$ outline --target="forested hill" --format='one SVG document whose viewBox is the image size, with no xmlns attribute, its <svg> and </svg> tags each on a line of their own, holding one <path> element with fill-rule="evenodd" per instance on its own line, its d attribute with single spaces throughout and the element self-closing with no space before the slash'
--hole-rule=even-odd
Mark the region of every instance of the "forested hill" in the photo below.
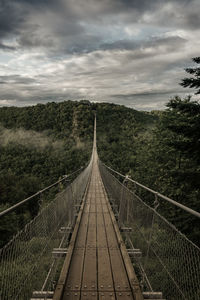
<svg viewBox="0 0 200 300">
<path fill-rule="evenodd" d="M 111 144 L 110 136 L 112 136 L 114 146 L 123 134 L 125 140 L 132 135 L 136 135 L 144 129 L 148 124 L 152 125 L 157 118 L 152 115 L 147 113 L 141 112 L 117 105 L 104 103 L 100 104 L 94 104 L 87 101 L 66 101 L 61 103 L 52 102 L 45 105 L 39 104 L 35 106 L 18 108 L 19 107 L 6 107 L 0 108 L 0 185 L 1 210 L 11 204 L 15 203 L 58 179 L 61 175 L 70 173 L 87 163 L 91 154 L 93 135 L 93 131 L 94 113 L 97 112 L 97 117 L 99 144 L 100 154 L 105 157 L 104 148 L 106 149 L 105 143 Z M 122 152 L 127 151 L 122 143 L 119 147 Z"/>
<path fill-rule="evenodd" d="M 168 108 L 162 112 L 141 112 L 123 106 L 105 103 L 91 103 L 87 101 L 67 101 L 60 103 L 49 103 L 45 105 L 40 104 L 30 107 L 6 107 L 0 108 L 0 188 L 1 210 L 19 201 L 55 181 L 64 174 L 69 174 L 87 163 L 91 154 L 93 133 L 94 114 L 97 114 L 97 145 L 100 158 L 108 165 L 146 185 L 194 209 L 199 210 L 199 204 L 198 199 L 200 195 L 199 189 L 200 169 L 200 105 L 188 99 L 181 100 L 177 97 L 168 103 Z M 169 208 L 165 206 L 164 213 L 169 220 L 173 222 L 176 220 L 176 225 L 191 238 L 196 242 L 199 236 L 198 224 L 191 218 Z M 193 229 L 191 234 L 191 225 Z"/>
</svg>

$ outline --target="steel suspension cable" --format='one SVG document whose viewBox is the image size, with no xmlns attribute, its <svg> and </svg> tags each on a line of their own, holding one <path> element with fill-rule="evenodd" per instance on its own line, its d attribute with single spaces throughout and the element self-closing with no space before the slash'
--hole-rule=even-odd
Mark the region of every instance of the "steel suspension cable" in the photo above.
<svg viewBox="0 0 200 300">
<path fill-rule="evenodd" d="M 166 196 L 162 195 L 162 194 L 151 189 L 130 178 L 129 176 L 125 175 L 124 175 L 120 173 L 103 163 L 102 163 L 105 167 L 116 174 L 117 174 L 122 177 L 129 181 L 146 190 L 147 191 L 148 191 L 160 198 L 167 201 L 180 208 L 188 212 L 196 217 L 200 218 L 200 213 L 172 199 Z"/>
<path fill-rule="evenodd" d="M 0 213 L 0 218 L 5 215 L 11 212 L 16 209 L 16 208 L 20 206 L 37 196 L 50 189 L 55 186 L 64 181 L 68 178 L 74 175 L 83 169 L 85 167 L 82 167 L 72 173 L 68 175 L 64 175 L 64 177 L 47 187 L 43 189 L 28 197 L 12 206 L 5 210 L 1 212 Z"/>
</svg>

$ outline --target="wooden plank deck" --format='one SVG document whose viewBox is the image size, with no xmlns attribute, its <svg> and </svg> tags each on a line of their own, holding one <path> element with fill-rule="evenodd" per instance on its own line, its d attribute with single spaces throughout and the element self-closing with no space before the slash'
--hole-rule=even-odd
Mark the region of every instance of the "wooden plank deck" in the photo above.
<svg viewBox="0 0 200 300">
<path fill-rule="evenodd" d="M 88 300 L 92 299 L 111 300 L 125 299 L 134 300 L 144 300 L 131 263 L 122 240 L 121 236 L 105 191 L 98 166 L 98 157 L 94 140 L 93 164 L 91 177 L 85 198 L 82 205 L 71 241 L 68 252 L 53 299 L 56 300 L 70 300 L 74 299 L 79 300 Z"/>
</svg>

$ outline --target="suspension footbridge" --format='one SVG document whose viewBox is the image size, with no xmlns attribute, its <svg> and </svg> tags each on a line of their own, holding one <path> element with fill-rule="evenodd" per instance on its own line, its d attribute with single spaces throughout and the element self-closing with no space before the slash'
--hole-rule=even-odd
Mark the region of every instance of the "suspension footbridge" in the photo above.
<svg viewBox="0 0 200 300">
<path fill-rule="evenodd" d="M 177 229 L 158 213 L 157 209 L 160 199 L 170 202 L 198 218 L 200 214 L 136 182 L 104 165 L 98 158 L 96 146 L 96 121 L 95 119 L 93 149 L 91 159 L 88 165 L 85 169 L 78 172 L 78 176 L 73 180 L 66 176 L 47 189 L 66 182 L 67 186 L 57 193 L 54 200 L 39 211 L 38 215 L 13 237 L 11 241 L 1 249 L 0 256 L 1 265 L 0 270 L 1 300 L 34 300 L 51 299 L 55 300 L 88 299 L 101 300 L 128 299 L 132 300 L 155 299 L 177 300 L 179 299 L 196 300 L 200 299 L 200 249 L 184 236 Z M 150 207 L 138 195 L 138 189 L 142 189 L 154 196 L 154 206 Z M 16 209 L 15 205 L 0 214 L 1 218 L 8 217 Z M 30 196 L 17 205 L 19 207 L 30 201 Z M 42 196 L 46 189 L 32 196 L 34 197 Z M 116 177 L 122 177 L 121 181 Z"/>
</svg>

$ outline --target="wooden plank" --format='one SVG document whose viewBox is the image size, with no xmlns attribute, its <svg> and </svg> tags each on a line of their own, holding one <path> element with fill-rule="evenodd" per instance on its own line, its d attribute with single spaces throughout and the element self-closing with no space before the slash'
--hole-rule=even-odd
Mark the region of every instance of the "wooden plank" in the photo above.
<svg viewBox="0 0 200 300">
<path fill-rule="evenodd" d="M 104 218 L 105 225 L 107 238 L 108 246 L 110 248 L 116 248 L 120 247 L 118 245 L 118 241 L 116 237 L 116 236 L 110 215 L 109 213 L 105 213 L 103 214 Z"/>
<path fill-rule="evenodd" d="M 100 212 L 102 215 L 102 206 L 100 202 L 99 203 L 97 198 L 96 207 L 96 211 L 99 215 Z"/>
<path fill-rule="evenodd" d="M 90 202 L 86 202 L 84 208 L 84 213 L 89 213 L 90 207 Z"/>
<path fill-rule="evenodd" d="M 103 212 L 105 213 L 109 212 L 109 210 L 107 204 L 103 204 L 102 207 Z"/>
<path fill-rule="evenodd" d="M 96 292 L 90 292 L 86 291 L 88 292 L 82 292 L 81 295 L 81 300 L 98 300 L 98 293 Z"/>
<path fill-rule="evenodd" d="M 99 298 L 97 299 L 102 300 L 115 300 L 116 299 L 115 292 L 113 291 L 109 292 L 99 292 L 99 295 L 98 293 Z M 124 298 L 120 299 L 123 300 L 123 299 Z"/>
<path fill-rule="evenodd" d="M 104 222 L 103 214 L 97 214 L 97 247 L 100 248 L 107 248 L 108 246 L 107 242 L 106 233 L 105 229 Z"/>
<path fill-rule="evenodd" d="M 85 249 L 84 249 L 78 248 L 80 249 L 74 249 L 74 250 L 70 266 L 65 287 L 65 290 L 75 290 L 77 291 L 81 289 L 82 273 L 83 269 L 84 255 Z"/>
<path fill-rule="evenodd" d="M 96 247 L 96 213 L 91 213 L 90 211 L 89 216 L 87 238 L 86 247 Z"/>
<path fill-rule="evenodd" d="M 86 243 L 87 232 L 88 228 L 88 222 L 89 214 L 84 211 L 82 217 L 79 229 L 78 231 L 76 240 L 75 244 L 75 248 L 84 248 Z"/>
<path fill-rule="evenodd" d="M 80 292 L 76 291 L 65 291 L 63 295 L 62 300 L 80 300 Z"/>
<path fill-rule="evenodd" d="M 90 207 L 90 211 L 88 212 L 92 213 L 96 213 L 96 204 L 93 202 L 95 201 L 91 202 Z"/>
<path fill-rule="evenodd" d="M 130 290 L 130 286 L 127 275 L 124 265 L 121 255 L 120 250 L 113 249 L 109 249 L 110 255 L 111 265 L 113 274 L 114 286 L 115 291 L 125 291 Z"/>
<path fill-rule="evenodd" d="M 126 300 L 135 300 L 135 299 L 132 294 L 131 292 L 117 292 L 116 295 L 116 299 L 119 300 L 123 300 L 121 299 Z"/>
<path fill-rule="evenodd" d="M 109 254 L 108 249 L 98 249 L 98 290 L 101 291 L 112 291 L 114 290 L 113 283 L 112 272 L 110 262 L 110 258 Z"/>
<path fill-rule="evenodd" d="M 97 273 L 96 248 L 86 248 L 85 256 L 83 273 L 82 286 L 82 290 L 91 290 L 89 291 L 95 290 L 96 292 L 97 288 Z"/>
</svg>

